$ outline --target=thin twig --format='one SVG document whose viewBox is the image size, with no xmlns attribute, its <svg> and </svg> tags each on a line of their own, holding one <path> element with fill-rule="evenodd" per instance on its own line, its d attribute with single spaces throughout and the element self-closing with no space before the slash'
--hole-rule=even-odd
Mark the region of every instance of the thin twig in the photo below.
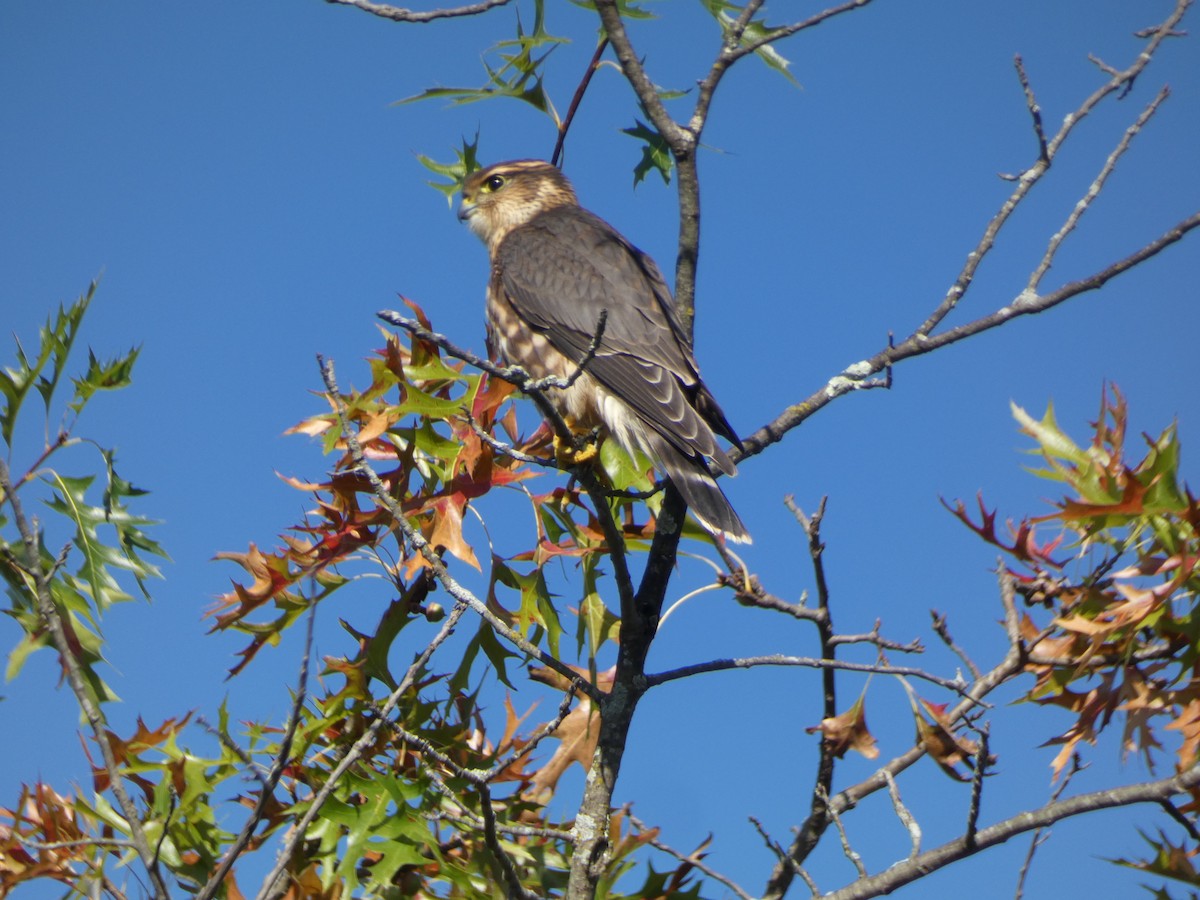
<svg viewBox="0 0 1200 900">
<path fill-rule="evenodd" d="M 1168 800 L 1160 801 L 1160 805 L 1169 816 L 1184 828 L 1190 838 L 1194 841 L 1200 842 L 1200 832 L 1193 821 L 1186 816 L 1178 807 Z"/>
<path fill-rule="evenodd" d="M 278 750 L 268 773 L 262 781 L 258 798 L 238 835 L 211 876 L 196 896 L 196 900 L 211 900 L 225 885 L 225 878 L 238 858 L 248 846 L 268 805 L 274 801 L 274 791 L 291 760 L 291 749 L 300 724 L 304 705 L 306 701 L 310 660 L 312 649 L 317 603 L 310 604 L 302 656 L 295 693 Z M 223 744 L 227 736 L 222 735 Z"/>
<path fill-rule="evenodd" d="M 490 781 L 498 777 L 506 770 L 532 753 L 542 740 L 553 735 L 571 711 L 571 704 L 577 690 L 584 684 L 584 680 L 577 676 L 565 692 L 557 710 L 555 718 L 539 727 L 528 740 L 525 746 L 508 758 L 494 764 L 484 775 L 484 780 Z"/>
<path fill-rule="evenodd" d="M 479 439 L 499 455 L 524 463 L 554 469 L 558 468 L 557 461 L 551 458 L 539 457 L 516 450 L 513 446 L 497 439 L 480 426 L 465 406 L 462 411 L 469 426 Z"/>
<path fill-rule="evenodd" d="M 584 74 L 573 96 L 563 121 L 559 124 L 555 146 L 551 158 L 551 164 L 558 167 L 563 149 L 566 137 L 578 108 L 594 74 L 598 68 L 603 54 L 608 45 L 608 37 L 602 37 Z"/>
<path fill-rule="evenodd" d="M 465 601 L 456 599 L 456 603 L 439 630 L 408 668 L 400 682 L 379 709 L 379 714 L 341 758 L 309 801 L 307 810 L 292 826 L 289 836 L 280 850 L 274 867 L 263 882 L 256 900 L 268 900 L 281 896 L 286 889 L 285 870 L 300 843 L 306 839 L 307 830 L 335 789 L 342 776 L 375 744 L 379 732 L 389 723 L 388 718 L 400 701 L 411 690 L 433 654 L 449 637 L 469 606 Z"/>
<path fill-rule="evenodd" d="M 705 863 L 698 853 L 684 854 L 661 841 L 652 837 L 648 842 L 652 847 L 673 857 L 681 863 L 695 868 L 705 875 L 722 884 L 736 895 L 741 900 L 752 900 L 751 895 L 727 877 L 715 871 Z M 644 833 L 651 831 L 643 822 L 629 813 L 629 821 L 640 831 Z"/>
<path fill-rule="evenodd" d="M 480 802 L 479 817 L 483 826 L 484 838 L 503 880 L 507 883 L 509 898 L 526 898 L 530 900 L 538 900 L 538 896 L 523 886 L 510 856 L 500 844 L 497 833 L 497 823 L 492 802 L 487 772 L 471 769 L 461 766 L 448 756 L 437 750 L 428 740 L 405 730 L 397 725 L 393 725 L 393 733 L 407 744 L 416 748 L 462 779 L 474 785 L 479 794 Z"/>
<path fill-rule="evenodd" d="M 1121 156 L 1127 151 L 1132 141 L 1152 117 L 1169 95 L 1169 88 L 1164 86 L 1138 117 L 1134 123 L 1127 128 L 1122 138 L 1106 159 L 1101 170 L 1084 195 L 1075 205 L 1062 226 L 1051 238 L 1042 259 L 1031 274 L 1026 287 L 1026 292 L 1036 294 L 1042 280 L 1048 271 L 1061 244 L 1074 229 L 1082 216 L 1099 195 Z"/>
<path fill-rule="evenodd" d="M 805 882 L 814 898 L 818 897 L 821 893 L 812 877 L 790 856 L 784 850 L 781 845 L 772 838 L 766 831 L 760 820 L 750 815 L 749 820 L 755 828 L 769 850 L 775 854 L 780 865 L 787 867 Z"/>
<path fill-rule="evenodd" d="M 1032 836 L 1029 847 L 1020 870 L 1013 900 L 1021 900 L 1023 894 L 1025 881 L 1031 866 L 1036 851 L 1049 837 L 1049 829 L 1037 828 Z M 1065 791 L 1072 778 L 1084 768 L 1081 757 L 1077 751 L 1072 757 L 1071 765 L 1051 796 L 1051 802 L 1057 801 Z"/>
<path fill-rule="evenodd" d="M 860 878 L 866 878 L 868 874 L 860 855 L 851 846 L 841 817 L 833 807 L 828 804 L 829 799 L 827 795 L 822 798 L 838 833 L 843 853 L 854 866 Z"/>
<path fill-rule="evenodd" d="M 350 6 L 392 21 L 419 24 L 430 22 L 438 19 L 477 15 L 507 4 L 512 0 L 487 0 L 458 7 L 419 11 L 363 0 L 325 0 L 336 5 Z"/>
<path fill-rule="evenodd" d="M 834 634 L 829 641 L 833 645 L 845 645 L 866 643 L 877 647 L 882 650 L 889 650 L 905 653 L 919 654 L 924 653 L 925 649 L 921 640 L 916 638 L 904 644 L 881 636 L 881 621 L 877 618 L 872 629 L 869 633 L 853 634 Z"/>
<path fill-rule="evenodd" d="M 989 730 L 985 727 L 978 730 L 979 736 L 978 749 L 974 756 L 973 774 L 971 784 L 971 793 L 965 835 L 967 847 L 974 847 L 977 833 L 978 819 L 980 814 L 983 782 L 990 759 L 989 748 Z"/>
<path fill-rule="evenodd" d="M 737 669 L 747 669 L 766 666 L 817 668 L 826 671 L 847 671 L 909 677 L 924 680 L 964 696 L 969 695 L 971 684 L 960 679 L 949 679 L 914 667 L 896 666 L 884 663 L 860 663 L 837 659 L 793 656 L 775 654 L 750 657 L 716 659 L 689 665 L 646 676 L 647 687 L 652 687 L 672 681 L 700 674 Z M 836 715 L 836 709 L 828 717 Z"/>
<path fill-rule="evenodd" d="M 957 644 L 949 633 L 945 614 L 940 613 L 935 610 L 931 610 L 932 626 L 937 635 L 949 649 L 957 655 L 967 668 L 974 680 L 979 680 L 981 672 L 974 662 L 962 647 Z"/>
<path fill-rule="evenodd" d="M 1049 166 L 1051 161 L 1048 153 L 1046 136 L 1044 131 L 1040 107 L 1036 100 L 1024 67 L 1023 59 L 1019 53 L 1014 58 L 1014 64 L 1025 98 L 1039 148 L 1039 159 Z"/>
<path fill-rule="evenodd" d="M 332 363 L 320 358 L 322 376 L 329 395 L 335 405 L 355 468 L 366 477 L 380 503 L 388 510 L 397 526 L 414 549 L 423 557 L 438 581 L 451 597 L 468 606 L 485 620 L 495 631 L 530 657 L 542 663 L 572 681 L 577 674 L 568 666 L 530 642 L 501 619 L 480 599 L 464 587 L 451 575 L 443 562 L 421 533 L 410 524 L 399 504 L 392 496 L 375 471 L 367 464 L 361 448 L 346 418 L 346 408 L 337 386 Z M 584 684 L 582 690 L 598 702 L 602 694 L 592 685 Z"/>
<path fill-rule="evenodd" d="M 919 855 L 922 836 L 922 830 L 919 824 L 903 802 L 895 779 L 891 772 L 885 769 L 884 772 L 889 796 L 898 819 L 909 834 L 912 849 L 909 858 Z"/>
</svg>

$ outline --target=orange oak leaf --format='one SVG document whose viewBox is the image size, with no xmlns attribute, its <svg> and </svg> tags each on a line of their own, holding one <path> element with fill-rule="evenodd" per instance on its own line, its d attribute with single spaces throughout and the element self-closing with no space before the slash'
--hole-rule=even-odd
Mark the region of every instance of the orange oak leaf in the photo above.
<svg viewBox="0 0 1200 900">
<path fill-rule="evenodd" d="M 821 732 L 823 740 L 833 753 L 839 758 L 843 757 L 847 751 L 853 749 L 868 759 L 878 758 L 879 752 L 875 739 L 869 732 L 865 718 L 865 692 L 848 710 L 836 716 L 823 719 L 819 725 L 806 728 L 807 733 Z"/>
</svg>

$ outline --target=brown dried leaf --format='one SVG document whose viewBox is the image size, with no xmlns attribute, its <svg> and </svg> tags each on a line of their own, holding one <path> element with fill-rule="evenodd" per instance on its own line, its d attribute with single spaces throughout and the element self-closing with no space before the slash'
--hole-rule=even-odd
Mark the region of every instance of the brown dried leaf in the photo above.
<svg viewBox="0 0 1200 900">
<path fill-rule="evenodd" d="M 946 713 L 946 706 L 942 704 L 933 704 L 919 698 L 921 705 L 931 717 L 932 722 L 914 708 L 918 742 L 946 774 L 959 781 L 968 781 L 970 777 L 961 773 L 954 767 L 961 763 L 969 763 L 979 749 L 976 742 L 954 733 Z"/>
<path fill-rule="evenodd" d="M 820 725 L 807 728 L 806 733 L 821 732 L 823 740 L 835 755 L 839 758 L 843 757 L 848 750 L 853 749 L 868 759 L 875 759 L 879 754 L 875 739 L 868 730 L 865 718 L 865 691 L 848 710 L 834 717 L 823 719 Z"/>
<path fill-rule="evenodd" d="M 551 734 L 561 742 L 554 754 L 535 774 L 531 783 L 530 797 L 545 803 L 553 792 L 561 776 L 573 762 L 577 762 L 586 770 L 590 767 L 599 737 L 600 723 L 599 712 L 587 695 L 576 692 L 578 703 Z M 561 674 L 545 668 L 531 668 L 530 677 L 564 691 L 570 686 Z M 615 674 L 615 666 L 601 673 L 597 673 L 596 687 L 606 693 L 611 690 Z M 588 674 L 585 669 L 571 667 L 587 680 Z"/>
</svg>

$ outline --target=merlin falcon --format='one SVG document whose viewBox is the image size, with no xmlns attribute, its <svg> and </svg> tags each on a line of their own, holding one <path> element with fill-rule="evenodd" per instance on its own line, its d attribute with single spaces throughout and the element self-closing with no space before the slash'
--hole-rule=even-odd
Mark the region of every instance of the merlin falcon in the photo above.
<svg viewBox="0 0 1200 900">
<path fill-rule="evenodd" d="M 690 341 L 675 312 L 674 299 L 655 262 L 603 220 L 580 207 L 571 184 L 555 166 L 535 159 L 499 163 L 472 173 L 464 182 L 459 216 L 488 247 L 492 266 L 487 295 L 488 334 L 492 349 L 509 364 L 523 367 L 533 378 L 573 376 L 600 333 L 601 339 L 573 385 L 548 391 L 547 397 L 572 428 L 598 429 L 629 451 L 642 451 L 669 477 L 697 519 L 709 532 L 747 543 L 750 535 L 714 479 L 714 474 L 735 475 L 735 465 L 715 440 L 718 434 L 740 448 L 740 441 L 699 374 Z"/>
</svg>

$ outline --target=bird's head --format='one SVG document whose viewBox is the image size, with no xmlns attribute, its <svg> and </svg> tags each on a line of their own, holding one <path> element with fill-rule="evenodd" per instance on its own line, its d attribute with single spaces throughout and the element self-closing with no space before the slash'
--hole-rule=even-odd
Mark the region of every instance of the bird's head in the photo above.
<svg viewBox="0 0 1200 900">
<path fill-rule="evenodd" d="M 494 248 L 512 229 L 525 224 L 537 215 L 554 207 L 579 205 L 570 183 L 557 167 L 541 160 L 518 160 L 500 163 L 478 170 L 467 177 L 463 185 L 462 200 L 458 215 L 490 248 Z"/>
</svg>

